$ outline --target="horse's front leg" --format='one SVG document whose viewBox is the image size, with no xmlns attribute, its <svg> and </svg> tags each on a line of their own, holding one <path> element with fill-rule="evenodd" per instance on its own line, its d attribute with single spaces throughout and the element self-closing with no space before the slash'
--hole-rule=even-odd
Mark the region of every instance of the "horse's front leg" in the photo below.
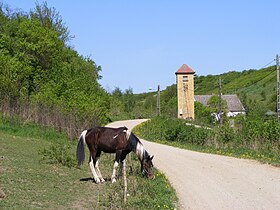
<svg viewBox="0 0 280 210">
<path fill-rule="evenodd" d="M 126 169 L 126 163 L 125 159 L 127 154 L 128 153 L 123 151 L 120 156 L 120 159 L 119 164 L 120 162 L 119 169 L 119 174 L 118 175 L 119 177 L 122 176 L 123 173 Z"/>
<path fill-rule="evenodd" d="M 119 164 L 118 178 L 119 177 L 123 176 L 122 175 L 124 165 L 124 161 L 120 161 Z"/>
<path fill-rule="evenodd" d="M 118 165 L 119 167 L 119 162 L 121 157 L 122 151 L 120 150 L 118 151 L 116 151 L 116 155 L 114 164 L 113 169 L 113 171 L 111 179 L 112 183 L 116 182 L 116 172 Z"/>
</svg>

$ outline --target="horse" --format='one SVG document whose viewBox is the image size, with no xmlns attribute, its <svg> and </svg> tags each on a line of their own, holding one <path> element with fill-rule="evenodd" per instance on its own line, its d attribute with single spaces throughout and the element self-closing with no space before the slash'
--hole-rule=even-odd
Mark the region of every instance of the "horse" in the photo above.
<svg viewBox="0 0 280 210">
<path fill-rule="evenodd" d="M 149 179 L 154 179 L 155 177 L 153 170 L 153 163 L 152 161 L 154 156 L 150 156 L 148 152 L 144 149 L 143 145 L 137 137 L 128 128 L 124 127 L 115 128 L 107 127 L 96 127 L 89 129 L 82 132 L 79 138 L 76 152 L 78 164 L 79 168 L 82 164 L 85 157 L 84 145 L 87 144 L 90 153 L 89 158 L 89 164 L 95 183 L 106 182 L 103 178 L 99 169 L 99 163 L 101 152 L 110 153 L 116 153 L 111 180 L 112 183 L 116 182 L 116 170 L 119 165 L 125 166 L 125 161 L 126 155 L 132 151 L 136 153 L 141 165 L 141 172 L 143 176 Z"/>
</svg>

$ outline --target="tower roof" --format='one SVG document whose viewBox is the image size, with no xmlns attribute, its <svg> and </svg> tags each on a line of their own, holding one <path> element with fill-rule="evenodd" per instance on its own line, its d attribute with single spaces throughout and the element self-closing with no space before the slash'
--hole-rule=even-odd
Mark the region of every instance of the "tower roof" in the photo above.
<svg viewBox="0 0 280 210">
<path fill-rule="evenodd" d="M 176 74 L 194 74 L 195 73 L 188 65 L 184 64 L 177 70 L 178 71 L 174 73 Z"/>
</svg>

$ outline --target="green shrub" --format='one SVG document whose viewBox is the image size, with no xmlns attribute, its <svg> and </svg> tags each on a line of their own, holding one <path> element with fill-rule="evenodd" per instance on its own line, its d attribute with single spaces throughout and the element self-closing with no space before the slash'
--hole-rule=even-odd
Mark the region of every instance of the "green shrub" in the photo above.
<svg viewBox="0 0 280 210">
<path fill-rule="evenodd" d="M 139 131 L 144 138 L 151 140 L 158 140 L 173 141 L 193 144 L 196 145 L 204 145 L 207 140 L 211 135 L 209 134 L 213 131 L 203 128 L 196 128 L 193 126 L 187 126 L 186 123 L 187 121 L 180 119 L 172 119 L 165 117 L 157 117 L 143 124 L 143 126 L 139 127 Z"/>
<path fill-rule="evenodd" d="M 218 142 L 222 143 L 223 144 L 229 143 L 229 142 L 234 140 L 236 137 L 236 135 L 234 129 L 229 127 L 230 126 L 225 125 L 219 128 L 218 129 L 217 138 Z"/>
<path fill-rule="evenodd" d="M 76 160 L 73 151 L 71 150 L 72 146 L 69 143 L 65 142 L 66 143 L 59 142 L 61 143 L 56 143 L 51 146 L 47 149 L 45 148 L 38 153 L 42 155 L 42 161 L 46 161 L 47 163 L 54 164 L 60 164 L 64 166 L 71 167 L 77 166 L 76 165 Z"/>
</svg>

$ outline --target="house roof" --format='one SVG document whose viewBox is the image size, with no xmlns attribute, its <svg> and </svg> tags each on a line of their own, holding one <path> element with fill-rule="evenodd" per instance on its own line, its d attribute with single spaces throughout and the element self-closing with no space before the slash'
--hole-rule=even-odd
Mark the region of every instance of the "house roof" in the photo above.
<svg viewBox="0 0 280 210">
<path fill-rule="evenodd" d="M 229 111 L 234 112 L 244 112 L 245 110 L 241 102 L 237 96 L 238 95 L 222 95 L 222 100 L 225 100 L 227 103 L 227 107 Z M 208 105 L 208 100 L 214 95 L 195 95 L 195 101 L 197 101 L 201 103 L 206 106 Z"/>
<path fill-rule="evenodd" d="M 184 64 L 177 70 L 178 71 L 174 73 L 176 74 L 194 74 L 195 73 L 188 65 Z"/>
</svg>

